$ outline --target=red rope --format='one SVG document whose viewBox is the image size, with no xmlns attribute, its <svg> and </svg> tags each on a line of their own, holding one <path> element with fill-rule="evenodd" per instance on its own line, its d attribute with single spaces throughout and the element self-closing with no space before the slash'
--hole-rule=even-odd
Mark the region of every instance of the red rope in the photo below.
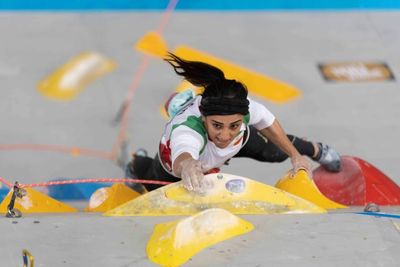
<svg viewBox="0 0 400 267">
<path fill-rule="evenodd" d="M 59 185 L 73 184 L 88 183 L 109 182 L 114 183 L 130 182 L 134 183 L 151 184 L 167 185 L 171 183 L 172 182 L 153 180 L 134 179 L 128 178 L 87 178 L 85 179 L 75 179 L 59 181 L 55 181 L 36 183 L 24 184 L 20 184 L 21 189 L 22 188 L 27 187 L 39 187 Z M 14 185 L 0 176 L 0 182 L 4 183 L 6 185 L 11 188 Z"/>
<path fill-rule="evenodd" d="M 4 179 L 5 178 L 0 177 L 0 182 L 4 183 L 4 184 L 10 188 L 13 187 L 13 184 Z"/>
<path fill-rule="evenodd" d="M 0 150 L 19 150 L 26 149 L 30 150 L 49 151 L 68 153 L 75 155 L 81 155 L 92 156 L 102 158 L 109 160 L 113 160 L 116 158 L 118 150 L 122 143 L 125 139 L 127 130 L 129 116 L 128 116 L 133 96 L 148 66 L 150 57 L 145 54 L 134 76 L 126 98 L 124 104 L 126 107 L 123 109 L 121 126 L 116 140 L 111 152 L 99 151 L 93 149 L 89 149 L 74 147 L 70 147 L 58 145 L 34 144 L 0 144 Z M 147 184 L 155 184 L 166 185 L 171 182 L 150 180 L 113 178 L 100 178 L 98 179 L 83 179 L 77 180 L 55 181 L 42 183 L 24 184 L 19 185 L 22 187 L 33 187 L 57 185 L 68 184 L 86 183 L 105 182 L 133 182 Z M 170 0 L 157 30 L 157 31 L 161 35 L 170 18 L 171 14 L 174 10 L 179 0 Z M 0 177 L 0 181 L 9 187 L 13 187 L 13 184 Z"/>
</svg>

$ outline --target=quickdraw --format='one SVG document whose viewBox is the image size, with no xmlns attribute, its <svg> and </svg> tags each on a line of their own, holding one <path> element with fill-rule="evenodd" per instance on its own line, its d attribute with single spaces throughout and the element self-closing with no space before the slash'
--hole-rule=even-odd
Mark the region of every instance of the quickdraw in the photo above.
<svg viewBox="0 0 400 267">
<path fill-rule="evenodd" d="M 22 212 L 14 207 L 16 198 L 21 198 L 25 196 L 26 194 L 26 190 L 20 187 L 18 182 L 15 182 L 14 186 L 13 187 L 13 191 L 10 202 L 7 207 L 7 210 L 6 217 L 13 218 L 18 218 L 22 216 Z"/>
<path fill-rule="evenodd" d="M 23 262 L 23 267 L 34 267 L 34 259 L 32 255 L 28 250 L 24 249 L 22 252 Z"/>
</svg>

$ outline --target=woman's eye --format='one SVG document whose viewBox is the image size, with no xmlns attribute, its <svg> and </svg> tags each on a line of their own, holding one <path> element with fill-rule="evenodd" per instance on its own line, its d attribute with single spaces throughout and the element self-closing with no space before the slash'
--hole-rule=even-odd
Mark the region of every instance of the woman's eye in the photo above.
<svg viewBox="0 0 400 267">
<path fill-rule="evenodd" d="M 218 124 L 213 124 L 213 127 L 217 129 L 222 129 L 222 125 Z"/>
<path fill-rule="evenodd" d="M 239 126 L 240 125 L 234 124 L 236 125 L 232 125 L 229 127 L 233 130 L 237 129 Z"/>
</svg>

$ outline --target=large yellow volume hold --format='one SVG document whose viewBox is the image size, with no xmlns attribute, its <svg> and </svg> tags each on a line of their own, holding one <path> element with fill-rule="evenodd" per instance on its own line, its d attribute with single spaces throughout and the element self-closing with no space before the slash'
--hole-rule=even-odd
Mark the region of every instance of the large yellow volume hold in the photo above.
<svg viewBox="0 0 400 267">
<path fill-rule="evenodd" d="M 52 213 L 75 212 L 78 210 L 66 204 L 56 200 L 46 195 L 31 188 L 24 188 L 26 191 L 26 195 L 21 198 L 16 197 L 14 209 L 15 208 L 22 212 L 22 214 L 27 213 Z M 7 207 L 10 202 L 12 196 L 13 190 L 11 190 L 4 199 L 0 205 L 0 213 L 7 213 Z"/>
<path fill-rule="evenodd" d="M 105 213 L 108 216 L 151 216 L 184 215 L 191 215 L 203 210 L 211 208 L 223 208 L 235 214 L 271 214 L 294 213 L 326 213 L 326 210 L 308 201 L 279 189 L 247 178 L 223 173 L 205 175 L 205 177 L 213 182 L 214 186 L 204 194 L 198 194 L 187 190 L 183 187 L 182 182 L 171 184 L 145 194 L 116 208 Z"/>
<path fill-rule="evenodd" d="M 252 224 L 238 217 L 223 209 L 208 209 L 190 217 L 180 220 L 156 225 L 153 233 L 147 245 L 146 251 L 150 260 L 164 267 L 172 267 L 179 266 L 184 263 L 190 258 L 203 249 L 207 247 L 232 237 L 246 233 L 250 231 L 254 228 Z"/>
</svg>

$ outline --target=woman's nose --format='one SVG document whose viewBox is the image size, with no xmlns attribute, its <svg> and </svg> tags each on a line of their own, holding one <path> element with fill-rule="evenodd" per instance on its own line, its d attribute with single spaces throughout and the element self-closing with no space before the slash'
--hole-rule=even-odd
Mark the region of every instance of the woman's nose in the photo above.
<svg viewBox="0 0 400 267">
<path fill-rule="evenodd" d="M 220 133 L 219 137 L 221 138 L 219 139 L 226 140 L 227 140 L 231 138 L 231 134 L 229 130 L 225 129 L 223 129 Z"/>
</svg>

